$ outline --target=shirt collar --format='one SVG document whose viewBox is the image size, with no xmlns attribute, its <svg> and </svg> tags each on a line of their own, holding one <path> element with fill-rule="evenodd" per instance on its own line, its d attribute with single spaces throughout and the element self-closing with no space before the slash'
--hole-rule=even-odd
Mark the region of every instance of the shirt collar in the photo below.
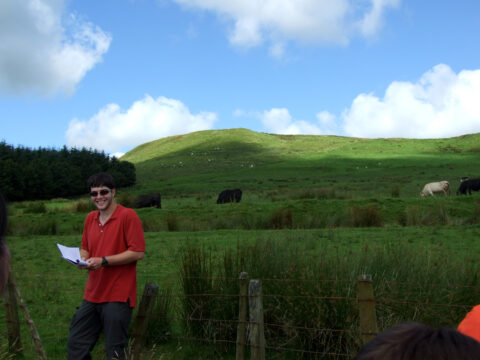
<svg viewBox="0 0 480 360">
<path fill-rule="evenodd" d="M 110 217 L 107 221 L 108 223 L 111 220 L 116 219 L 120 210 L 121 205 L 117 203 L 114 211 Z M 98 223 L 99 222 L 100 212 L 101 211 L 97 210 L 95 212 L 95 219 Z"/>
</svg>

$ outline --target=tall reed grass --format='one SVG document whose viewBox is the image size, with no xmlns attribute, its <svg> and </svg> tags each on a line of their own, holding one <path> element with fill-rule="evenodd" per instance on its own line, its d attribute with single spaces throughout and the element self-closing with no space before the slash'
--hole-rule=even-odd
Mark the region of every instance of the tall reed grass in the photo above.
<svg viewBox="0 0 480 360">
<path fill-rule="evenodd" d="M 324 247 L 317 255 L 297 245 L 294 240 L 280 241 L 271 238 L 257 241 L 254 245 L 239 244 L 235 250 L 226 250 L 221 261 L 213 261 L 211 251 L 191 244 L 183 250 L 181 276 L 184 295 L 181 312 L 183 330 L 187 336 L 202 339 L 227 339 L 234 342 L 238 307 L 238 275 L 245 270 L 251 278 L 261 279 L 263 283 L 265 327 L 265 334 L 269 347 L 295 350 L 303 358 L 334 358 L 329 353 L 354 355 L 361 345 L 356 300 L 356 281 L 361 274 L 371 274 L 373 278 L 379 329 L 385 329 L 401 321 L 419 321 L 435 326 L 454 326 L 480 297 L 480 288 L 476 285 L 480 274 L 477 262 L 472 259 L 465 261 L 449 261 L 448 254 L 429 250 L 413 253 L 407 246 L 390 243 L 374 248 L 364 247 L 361 251 L 349 254 L 336 252 L 334 248 Z M 231 347 L 216 346 L 216 351 L 230 351 Z"/>
<path fill-rule="evenodd" d="M 446 209 L 444 204 L 440 204 L 435 207 L 427 208 L 416 206 L 406 207 L 404 214 L 399 215 L 399 223 L 404 226 L 425 226 L 446 225 L 450 223 L 450 220 Z"/>
<path fill-rule="evenodd" d="M 165 343 L 171 340 L 173 324 L 173 311 L 172 292 L 170 288 L 159 290 L 154 307 L 149 316 L 156 321 L 148 321 L 145 337 L 145 346 L 150 347 Z"/>
</svg>

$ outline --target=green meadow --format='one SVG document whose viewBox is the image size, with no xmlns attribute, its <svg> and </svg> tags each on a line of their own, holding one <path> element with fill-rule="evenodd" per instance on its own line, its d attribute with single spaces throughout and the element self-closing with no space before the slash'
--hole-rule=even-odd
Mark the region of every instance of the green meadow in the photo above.
<svg viewBox="0 0 480 360">
<path fill-rule="evenodd" d="M 360 347 L 356 304 L 348 301 L 319 300 L 323 295 L 352 298 L 359 274 L 372 274 L 376 298 L 380 299 L 377 311 L 379 331 L 400 321 L 415 320 L 438 326 L 455 326 L 472 306 L 480 302 L 478 255 L 480 248 L 480 194 L 455 196 L 462 176 L 477 177 L 480 160 L 480 133 L 445 139 L 366 139 L 331 136 L 289 136 L 260 133 L 242 129 L 199 132 L 160 139 L 137 147 L 121 158 L 136 165 L 137 183 L 133 188 L 118 188 L 117 201 L 129 207 L 135 194 L 158 192 L 162 194 L 162 209 L 137 209 L 144 227 L 147 244 L 146 258 L 138 264 L 139 296 L 147 283 L 154 282 L 160 287 L 159 307 L 150 326 L 144 357 L 152 359 L 233 359 L 235 355 L 235 319 L 238 303 L 234 296 L 218 299 L 213 295 L 237 293 L 239 272 L 246 270 L 251 278 L 264 279 L 264 293 L 284 296 L 265 300 L 265 322 L 277 325 L 284 330 L 266 329 L 268 359 L 313 358 L 350 358 Z M 12 270 L 29 311 L 37 327 L 49 359 L 64 359 L 70 320 L 82 297 L 86 274 L 60 258 L 56 243 L 79 247 L 85 216 L 92 208 L 86 194 L 84 198 L 57 199 L 9 204 L 8 244 L 12 253 Z M 189 294 L 211 294 L 211 298 L 197 300 L 195 307 L 203 309 L 204 318 L 231 320 L 230 327 L 205 320 L 193 325 L 184 320 L 193 316 Z M 422 198 L 418 195 L 427 182 L 449 180 L 452 195 Z M 235 188 L 243 190 L 242 202 L 216 205 L 219 191 Z M 26 326 L 21 325 L 25 358 L 34 358 L 33 345 Z M 346 331 L 335 338 L 318 328 Z M 95 350 L 96 358 L 102 358 L 103 345 L 100 341 Z M 6 329 L 4 325 L 0 330 L 1 339 L 5 339 Z M 298 293 L 310 295 L 297 300 Z M 220 339 L 234 339 L 223 344 Z"/>
</svg>

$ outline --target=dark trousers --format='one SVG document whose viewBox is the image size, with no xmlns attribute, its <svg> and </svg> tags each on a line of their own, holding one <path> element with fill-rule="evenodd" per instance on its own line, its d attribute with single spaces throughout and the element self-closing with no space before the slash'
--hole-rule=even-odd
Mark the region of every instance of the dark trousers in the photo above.
<svg viewBox="0 0 480 360">
<path fill-rule="evenodd" d="M 103 328 L 105 340 L 106 355 L 108 359 L 125 359 L 125 347 L 127 342 L 128 330 L 132 313 L 132 309 L 127 302 L 93 303 L 83 300 L 82 304 L 77 310 L 72 320 L 70 327 L 70 332 L 67 345 L 68 360 L 92 360 L 91 352 L 95 345 Z"/>
</svg>

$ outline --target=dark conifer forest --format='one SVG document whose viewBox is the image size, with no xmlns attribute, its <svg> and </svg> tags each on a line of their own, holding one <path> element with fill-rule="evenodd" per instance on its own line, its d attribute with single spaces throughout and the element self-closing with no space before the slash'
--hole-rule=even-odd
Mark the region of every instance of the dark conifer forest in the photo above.
<svg viewBox="0 0 480 360">
<path fill-rule="evenodd" d="M 63 147 L 59 150 L 46 148 L 31 149 L 24 147 L 15 147 L 0 141 L 0 190 L 9 201 L 36 200 L 78 196 L 87 193 L 86 181 L 90 175 L 99 172 L 108 172 L 115 178 L 117 187 L 125 187 L 134 185 L 136 180 L 135 167 L 131 162 L 121 161 L 114 157 L 110 157 L 103 152 L 84 148 L 80 149 Z"/>
</svg>

